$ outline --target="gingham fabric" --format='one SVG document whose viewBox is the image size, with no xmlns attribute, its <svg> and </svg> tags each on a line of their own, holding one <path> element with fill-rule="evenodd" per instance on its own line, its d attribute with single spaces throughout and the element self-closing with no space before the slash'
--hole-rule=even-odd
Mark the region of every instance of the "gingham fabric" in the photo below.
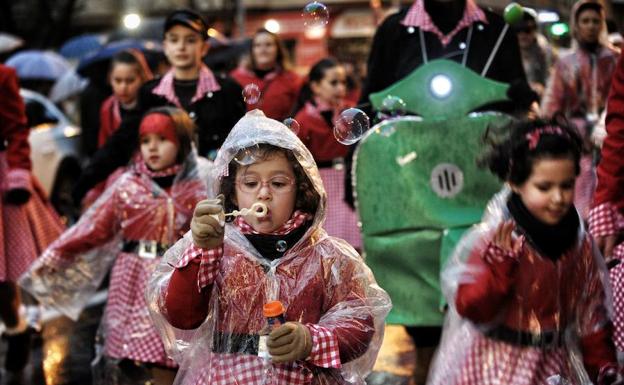
<svg viewBox="0 0 624 385">
<path fill-rule="evenodd" d="M 444 46 L 448 45 L 452 39 L 458 32 L 476 22 L 487 23 L 487 19 L 484 13 L 476 4 L 473 0 L 466 0 L 465 10 L 462 18 L 454 29 L 448 35 L 444 35 L 433 22 L 425 9 L 424 0 L 416 0 L 413 5 L 408 11 L 401 23 L 408 27 L 416 27 L 426 32 L 430 32 L 436 35 Z"/>
<path fill-rule="evenodd" d="M 583 219 L 587 219 L 590 213 L 590 210 L 594 195 L 596 184 L 596 174 L 593 160 L 591 155 L 583 155 L 580 160 L 580 172 L 575 183 L 575 189 L 574 204 Z"/>
<path fill-rule="evenodd" d="M 620 352 L 624 352 L 624 263 L 620 263 L 609 270 L 609 276 L 612 287 L 613 295 L 613 300 L 614 314 L 613 318 L 614 328 L 614 334 L 613 339 L 617 349 Z M 622 244 L 618 246 L 622 250 Z M 623 252 L 620 249 L 620 254 Z"/>
<path fill-rule="evenodd" d="M 246 354 L 222 354 L 214 353 L 210 355 L 211 365 L 206 364 L 199 368 L 193 378 L 185 378 L 184 384 L 205 385 L 229 385 L 233 384 L 248 385 L 303 385 L 310 384 L 313 379 L 312 367 L 337 368 L 341 367 L 339 355 L 337 338 L 327 329 L 317 325 L 306 324 L 312 337 L 313 343 L 313 349 L 307 360 L 281 364 L 273 364 L 268 360 L 258 356 Z"/>
<path fill-rule="evenodd" d="M 606 202 L 593 208 L 590 212 L 588 220 L 590 233 L 595 237 L 599 237 L 618 234 L 619 230 L 624 228 L 624 218 L 610 202 Z"/>
<path fill-rule="evenodd" d="M 159 171 L 153 171 L 148 168 L 145 162 L 142 158 L 139 158 L 135 164 L 135 168 L 140 174 L 144 174 L 152 178 L 164 177 L 168 176 L 175 175 L 181 170 L 182 166 L 181 164 L 176 164 Z"/>
<path fill-rule="evenodd" d="M 205 184 L 198 176 L 178 179 L 167 191 L 157 189 L 150 178 L 136 172 L 139 167 L 123 174 L 80 219 L 77 223 L 63 234 L 42 256 L 42 263 L 62 269 L 64 265 L 82 263 L 82 254 L 96 249 L 105 245 L 116 236 L 128 240 L 156 241 L 161 244 L 171 244 L 187 231 L 195 204 L 207 196 Z M 117 256 L 111 272 L 107 304 L 103 320 L 105 332 L 105 354 L 113 358 L 128 359 L 172 367 L 176 364 L 167 357 L 162 341 L 151 319 L 145 298 L 146 284 L 155 268 L 160 262 L 160 257 L 142 257 L 138 254 L 121 252 Z"/>
<path fill-rule="evenodd" d="M 552 349 L 548 350 L 537 348 L 516 346 L 488 338 L 473 328 L 462 333 L 462 339 L 472 340 L 470 349 L 462 354 L 452 351 L 458 344 L 448 343 L 444 345 L 447 350 L 439 350 L 438 355 L 460 358 L 460 362 L 452 360 L 437 360 L 437 367 L 432 368 L 429 385 L 491 385 L 495 384 L 516 385 L 547 385 L 551 383 L 547 379 L 559 376 L 568 381 L 570 385 L 577 385 L 570 375 L 571 371 L 567 364 L 567 355 L 564 349 Z"/>
<path fill-rule="evenodd" d="M 319 170 L 327 195 L 327 216 L 323 228 L 327 231 L 328 235 L 343 239 L 358 250 L 362 250 L 362 242 L 360 228 L 358 224 L 359 219 L 357 213 L 344 200 L 344 187 L 345 169 L 327 168 L 320 168 Z"/>
<path fill-rule="evenodd" d="M 510 259 L 517 260 L 521 251 L 515 252 L 507 251 L 492 242 L 490 242 L 482 256 L 485 261 L 490 264 L 502 263 Z M 520 241 L 524 244 L 524 237 L 522 237 Z M 519 249 L 520 251 L 522 248 L 522 244 Z"/>
<path fill-rule="evenodd" d="M 151 259 L 139 258 L 136 254 L 122 253 L 118 256 L 112 271 L 107 304 L 104 317 L 105 333 L 105 354 L 114 358 L 136 360 L 142 362 L 155 363 L 169 367 L 177 367 L 176 363 L 166 355 L 162 341 L 151 320 L 144 295 L 146 283 L 154 268 L 160 262 L 157 258 Z"/>
<path fill-rule="evenodd" d="M 30 200 L 22 205 L 13 205 L 4 203 L 2 197 L 8 189 L 7 183 L 9 171 L 6 161 L 5 152 L 0 151 L 0 207 L 0 281 L 8 281 L 15 282 L 30 266 L 35 260 L 39 254 L 63 232 L 64 227 L 55 211 L 47 200 L 42 188 L 29 172 L 19 173 L 21 179 L 26 174 L 29 179 L 26 184 L 32 186 Z"/>
<path fill-rule="evenodd" d="M 199 73 L 199 77 L 195 94 L 191 100 L 191 104 L 202 98 L 206 94 L 218 91 L 220 90 L 220 86 L 211 70 L 206 66 L 201 66 Z M 170 102 L 181 108 L 182 108 L 180 101 L 175 93 L 174 84 L 174 72 L 173 69 L 164 75 L 160 82 L 152 91 L 153 94 L 162 96 Z"/>
<path fill-rule="evenodd" d="M 222 246 L 218 248 L 210 250 L 203 249 L 192 244 L 189 248 L 185 250 L 182 257 L 175 265 L 176 268 L 184 267 L 197 258 L 199 258 L 200 268 L 198 274 L 198 290 L 201 291 L 201 289 L 213 283 L 219 269 L 219 262 L 223 254 L 223 250 Z M 312 216 L 297 209 L 290 219 L 284 223 L 281 227 L 270 234 L 272 235 L 285 235 L 298 228 L 313 217 Z M 243 216 L 239 216 L 235 219 L 234 223 L 243 234 L 259 234 L 253 227 L 246 222 Z"/>
</svg>

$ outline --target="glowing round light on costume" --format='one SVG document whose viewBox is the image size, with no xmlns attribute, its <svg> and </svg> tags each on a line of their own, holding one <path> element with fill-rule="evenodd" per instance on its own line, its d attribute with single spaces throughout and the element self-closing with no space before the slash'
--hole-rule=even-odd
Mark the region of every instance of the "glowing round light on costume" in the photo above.
<svg viewBox="0 0 624 385">
<path fill-rule="evenodd" d="M 282 253 L 286 251 L 288 247 L 287 242 L 283 240 L 278 240 L 276 243 L 276 251 L 280 253 Z"/>
<path fill-rule="evenodd" d="M 450 78 L 446 75 L 441 74 L 433 77 L 430 83 L 430 89 L 434 96 L 438 98 L 442 99 L 446 97 L 451 93 L 453 86 Z"/>
<path fill-rule="evenodd" d="M 304 27 L 310 28 L 323 27 L 328 24 L 329 20 L 329 12 L 326 6 L 322 3 L 314 1 L 305 6 L 302 12 L 302 16 L 304 20 Z"/>
<path fill-rule="evenodd" d="M 264 28 L 268 31 L 275 34 L 279 33 L 281 29 L 281 25 L 280 24 L 277 20 L 273 19 L 267 19 L 264 24 Z"/>
<path fill-rule="evenodd" d="M 259 87 L 259 86 L 254 83 L 251 83 L 244 87 L 242 94 L 244 101 L 248 104 L 257 104 L 261 96 L 261 91 Z"/>
<path fill-rule="evenodd" d="M 300 124 L 294 118 L 288 117 L 290 118 L 286 118 L 283 122 L 283 124 L 287 126 L 291 131 L 297 135 L 299 133 L 300 129 Z"/>
<path fill-rule="evenodd" d="M 350 108 L 343 111 L 340 116 L 335 122 L 334 129 L 334 135 L 337 141 L 345 145 L 350 145 L 355 143 L 361 139 L 364 134 L 370 127 L 369 118 L 362 110 L 355 108 Z"/>
<path fill-rule="evenodd" d="M 141 16 L 135 13 L 131 13 L 126 15 L 123 18 L 123 23 L 126 29 L 134 29 L 138 28 L 141 23 Z"/>
</svg>

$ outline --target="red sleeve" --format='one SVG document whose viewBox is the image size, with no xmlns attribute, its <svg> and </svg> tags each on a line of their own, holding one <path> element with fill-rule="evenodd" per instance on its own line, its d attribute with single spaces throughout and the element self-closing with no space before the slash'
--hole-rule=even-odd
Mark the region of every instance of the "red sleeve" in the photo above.
<svg viewBox="0 0 624 385">
<path fill-rule="evenodd" d="M 113 124 L 112 120 L 113 120 L 112 116 L 111 109 L 113 105 L 112 101 L 113 96 L 109 96 L 102 104 L 100 108 L 100 126 L 98 134 L 98 148 L 102 147 L 106 142 L 108 138 L 113 132 L 112 125 Z"/>
<path fill-rule="evenodd" d="M 209 308 L 210 293 L 212 289 L 212 284 L 203 288 L 200 293 L 197 289 L 198 274 L 201 262 L 197 259 L 192 261 L 185 266 L 174 270 L 165 295 L 165 316 L 172 326 L 185 330 L 197 328 L 203 322 L 207 315 Z"/>
<path fill-rule="evenodd" d="M 621 56 L 613 76 L 607 106 L 606 126 L 607 134 L 602 147 L 601 160 L 597 168 L 598 181 L 595 196 L 594 205 L 596 206 L 606 202 L 612 202 L 621 212 L 624 208 L 624 161 L 622 161 L 622 154 L 624 154 L 624 56 Z"/>
<path fill-rule="evenodd" d="M 30 148 L 28 140 L 29 130 L 24 103 L 19 93 L 18 79 L 15 71 L 11 68 L 0 65 L 0 86 L 2 102 L 0 105 L 0 130 L 2 138 L 7 141 L 7 161 L 10 168 L 19 168 L 29 170 L 31 169 Z"/>
<path fill-rule="evenodd" d="M 455 305 L 460 315 L 478 323 L 486 323 L 495 318 L 515 281 L 515 272 L 518 262 L 499 248 L 489 242 L 484 246 L 475 247 L 465 264 L 469 267 L 460 278 L 461 283 L 458 288 L 455 300 Z"/>
</svg>

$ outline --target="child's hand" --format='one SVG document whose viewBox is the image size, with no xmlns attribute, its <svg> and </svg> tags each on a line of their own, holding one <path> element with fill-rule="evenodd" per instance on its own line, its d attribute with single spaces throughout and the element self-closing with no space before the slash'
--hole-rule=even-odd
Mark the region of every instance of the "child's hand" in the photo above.
<svg viewBox="0 0 624 385">
<path fill-rule="evenodd" d="M 206 249 L 213 249 L 223 244 L 224 228 L 213 215 L 221 213 L 223 210 L 221 199 L 216 199 L 207 199 L 199 202 L 196 206 L 191 223 L 191 231 L 194 242 L 196 246 Z"/>
<path fill-rule="evenodd" d="M 513 239 L 512 234 L 515 229 L 515 223 L 510 220 L 501 223 L 498 227 L 496 231 L 492 240 L 492 243 L 507 252 L 513 255 L 517 255 L 521 248 L 523 243 L 521 238 Z"/>
<path fill-rule="evenodd" d="M 272 362 L 277 363 L 292 362 L 298 360 L 302 360 L 308 357 L 312 349 L 312 339 L 308 328 L 304 325 L 298 322 L 287 322 L 270 333 L 267 343 L 268 350 L 272 357 Z"/>
</svg>

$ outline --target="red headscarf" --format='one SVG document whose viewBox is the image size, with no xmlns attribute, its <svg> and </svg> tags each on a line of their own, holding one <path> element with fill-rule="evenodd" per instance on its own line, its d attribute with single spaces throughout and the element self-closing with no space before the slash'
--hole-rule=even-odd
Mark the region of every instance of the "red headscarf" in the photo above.
<svg viewBox="0 0 624 385">
<path fill-rule="evenodd" d="M 179 143 L 174 122 L 168 115 L 161 113 L 151 113 L 146 115 L 141 122 L 139 130 L 139 137 L 151 133 L 157 134 L 174 143 L 179 148 Z"/>
</svg>

